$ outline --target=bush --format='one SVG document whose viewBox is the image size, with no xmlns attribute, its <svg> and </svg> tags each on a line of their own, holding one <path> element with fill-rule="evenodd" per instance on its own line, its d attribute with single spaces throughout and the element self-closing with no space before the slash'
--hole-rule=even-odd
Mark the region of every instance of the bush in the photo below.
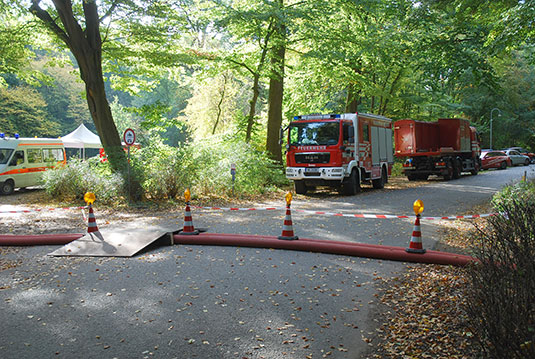
<svg viewBox="0 0 535 359">
<path fill-rule="evenodd" d="M 514 185 L 507 186 L 499 192 L 493 197 L 492 203 L 496 210 L 500 212 L 504 212 L 508 208 L 510 208 L 513 201 L 518 200 L 524 202 L 535 203 L 535 182 L 531 181 L 522 181 Z"/>
<path fill-rule="evenodd" d="M 472 267 L 468 271 L 471 284 L 468 294 L 468 311 L 474 328 L 479 335 L 483 349 L 491 358 L 535 358 L 535 215 L 535 197 L 532 184 L 522 183 L 507 188 L 493 198 L 493 202 L 502 215 L 491 217 L 488 221 L 488 228 L 479 231 L 479 246 L 476 250 L 476 254 L 481 263 Z"/>
<path fill-rule="evenodd" d="M 232 178 L 230 170 L 232 164 L 236 164 L 236 173 L 234 186 L 236 195 L 261 194 L 288 183 L 281 166 L 277 166 L 273 161 L 269 159 L 266 153 L 256 150 L 249 144 L 239 141 L 231 141 L 224 138 L 212 138 L 195 143 L 194 161 L 201 165 L 196 177 L 192 182 L 196 191 L 206 194 L 213 194 L 222 193 L 228 195 L 232 194 Z"/>
<path fill-rule="evenodd" d="M 53 169 L 45 171 L 42 178 L 46 193 L 52 197 L 66 201 L 81 200 L 86 192 L 93 192 L 100 203 L 105 203 L 109 204 L 118 201 L 124 194 L 124 182 L 121 176 L 117 174 L 112 174 L 108 164 L 102 163 L 97 159 L 90 159 L 86 161 L 74 160 L 69 162 L 63 166 L 58 166 Z"/>
<path fill-rule="evenodd" d="M 236 166 L 235 195 L 256 194 L 263 193 L 287 182 L 281 167 L 276 166 L 264 153 L 256 150 L 246 143 L 219 136 L 215 136 L 207 139 L 181 145 L 177 148 L 168 146 L 157 140 L 134 153 L 133 163 L 137 173 L 141 174 L 143 188 L 152 199 L 160 200 L 168 198 L 174 198 L 188 188 L 195 194 L 214 195 L 230 195 L 232 191 L 232 177 L 230 171 L 233 162 Z"/>
</svg>

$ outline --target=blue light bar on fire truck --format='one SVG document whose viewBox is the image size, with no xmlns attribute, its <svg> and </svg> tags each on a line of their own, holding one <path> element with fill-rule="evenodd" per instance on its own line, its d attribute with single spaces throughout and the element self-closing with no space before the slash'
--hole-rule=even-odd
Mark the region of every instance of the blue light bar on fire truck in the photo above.
<svg viewBox="0 0 535 359">
<path fill-rule="evenodd" d="M 294 120 L 310 120 L 329 119 L 334 119 L 339 118 L 342 116 L 339 114 L 329 114 L 325 115 L 321 114 L 310 114 L 312 115 L 308 115 L 294 116 Z"/>
</svg>

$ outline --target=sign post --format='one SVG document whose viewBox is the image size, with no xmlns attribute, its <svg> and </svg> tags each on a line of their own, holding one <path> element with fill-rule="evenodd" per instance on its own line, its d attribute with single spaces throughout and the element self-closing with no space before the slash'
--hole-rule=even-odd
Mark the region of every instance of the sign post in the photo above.
<svg viewBox="0 0 535 359">
<path fill-rule="evenodd" d="M 234 197 L 235 178 L 236 174 L 236 165 L 237 164 L 233 163 L 231 165 L 232 186 L 232 196 Z"/>
<path fill-rule="evenodd" d="M 130 146 L 132 146 L 135 142 L 136 137 L 135 134 L 134 130 L 133 130 L 129 128 L 127 129 L 126 129 L 123 135 L 123 139 L 124 141 L 127 146 L 127 154 L 128 168 L 127 166 L 128 174 L 128 181 L 129 199 L 130 201 L 131 195 L 131 191 L 130 170 Z"/>
</svg>

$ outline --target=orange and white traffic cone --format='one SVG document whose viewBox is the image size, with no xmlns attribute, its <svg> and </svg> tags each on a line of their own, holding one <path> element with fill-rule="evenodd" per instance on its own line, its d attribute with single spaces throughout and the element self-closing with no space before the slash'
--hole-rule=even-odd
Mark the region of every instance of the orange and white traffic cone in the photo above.
<svg viewBox="0 0 535 359">
<path fill-rule="evenodd" d="M 199 231 L 194 229 L 189 203 L 188 201 L 186 204 L 184 222 L 183 230 L 179 232 L 179 234 L 186 235 L 198 235 Z"/>
<path fill-rule="evenodd" d="M 299 238 L 298 237 L 294 235 L 293 227 L 292 222 L 291 215 L 290 204 L 287 204 L 286 210 L 286 214 L 284 222 L 281 236 L 278 237 L 278 239 L 285 240 L 296 240 Z"/>
<path fill-rule="evenodd" d="M 414 224 L 414 228 L 412 234 L 409 247 L 407 249 L 406 247 L 406 252 L 411 253 L 419 253 L 421 254 L 426 252 L 426 251 L 423 247 L 422 243 L 420 225 L 420 214 L 416 214 L 416 219 Z"/>
<path fill-rule="evenodd" d="M 91 235 L 91 236 L 95 235 L 98 239 L 104 240 L 102 235 L 100 232 L 96 223 L 96 220 L 93 209 L 91 204 L 89 204 L 88 226 L 87 233 Z"/>
</svg>

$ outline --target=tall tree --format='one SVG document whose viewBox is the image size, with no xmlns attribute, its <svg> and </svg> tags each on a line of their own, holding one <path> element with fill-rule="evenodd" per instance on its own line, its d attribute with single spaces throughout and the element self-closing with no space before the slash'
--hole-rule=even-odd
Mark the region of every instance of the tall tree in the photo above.
<svg viewBox="0 0 535 359">
<path fill-rule="evenodd" d="M 266 137 L 266 150 L 269 156 L 278 163 L 282 163 L 282 154 L 279 142 L 279 132 L 282 122 L 283 96 L 284 94 L 284 73 L 287 33 L 287 26 L 284 20 L 284 0 L 278 0 L 278 16 L 275 17 L 273 46 L 271 50 L 270 58 L 271 66 L 268 100 L 267 134 Z"/>
<path fill-rule="evenodd" d="M 99 15 L 96 0 L 86 0 L 82 2 L 83 15 L 78 19 L 71 0 L 52 0 L 57 16 L 51 14 L 51 9 L 42 9 L 40 0 L 32 0 L 30 11 L 41 20 L 60 40 L 64 42 L 75 57 L 80 70 L 80 76 L 85 84 L 86 96 L 90 112 L 96 128 L 111 165 L 116 171 L 123 172 L 127 165 L 119 134 L 115 125 L 107 98 L 104 83 L 102 65 L 102 40 L 100 28 L 103 19 Z M 114 1 L 104 16 L 107 17 L 112 14 L 118 3 Z"/>
</svg>

